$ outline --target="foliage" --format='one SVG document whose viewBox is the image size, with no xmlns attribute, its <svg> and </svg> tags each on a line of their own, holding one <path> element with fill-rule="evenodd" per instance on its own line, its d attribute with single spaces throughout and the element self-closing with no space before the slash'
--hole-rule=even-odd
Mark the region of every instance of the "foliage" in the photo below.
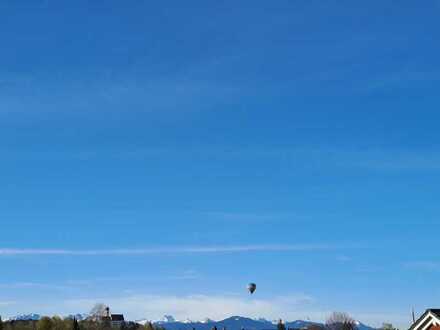
<svg viewBox="0 0 440 330">
<path fill-rule="evenodd" d="M 35 321 L 11 321 L 9 322 L 3 322 L 3 330 L 36 330 L 36 326 L 37 322 Z"/>
<path fill-rule="evenodd" d="M 54 330 L 54 324 L 53 320 L 49 317 L 42 317 L 37 323 L 37 330 Z"/>
<path fill-rule="evenodd" d="M 66 327 L 66 323 L 63 319 L 58 316 L 55 316 L 52 318 L 53 330 L 68 330 L 68 327 Z"/>
<path fill-rule="evenodd" d="M 307 325 L 307 330 L 326 330 L 324 326 L 319 324 L 312 324 L 308 326 Z"/>
<path fill-rule="evenodd" d="M 382 330 L 398 330 L 390 323 L 383 323 L 383 325 L 381 329 Z"/>
<path fill-rule="evenodd" d="M 3 327 L 1 330 L 165 330 L 163 327 L 154 325 L 150 323 L 143 326 L 134 322 L 124 322 L 120 328 L 114 327 L 111 326 L 110 322 L 95 321 L 90 319 L 79 321 L 75 319 L 64 319 L 56 316 L 52 318 L 48 317 L 43 317 L 38 321 L 10 321 L 1 323 Z"/>
</svg>

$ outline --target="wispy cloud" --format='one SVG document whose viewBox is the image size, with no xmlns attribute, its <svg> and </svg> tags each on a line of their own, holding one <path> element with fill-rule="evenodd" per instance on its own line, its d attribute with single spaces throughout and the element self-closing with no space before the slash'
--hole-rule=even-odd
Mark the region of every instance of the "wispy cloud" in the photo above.
<svg viewBox="0 0 440 330">
<path fill-rule="evenodd" d="M 189 254 L 205 254 L 228 253 L 272 252 L 319 251 L 338 248 L 336 246 L 321 244 L 305 244 L 283 245 L 274 245 L 268 244 L 266 245 L 241 245 L 191 246 L 156 247 L 139 249 L 95 249 L 91 250 L 61 249 L 32 249 L 10 248 L 0 248 L 0 256 L 33 255 L 50 255 L 54 256 L 61 255 L 84 256 L 119 255 L 144 255 Z"/>
<path fill-rule="evenodd" d="M 29 289 L 60 290 L 68 290 L 74 288 L 74 286 L 65 285 L 57 284 L 50 283 L 50 284 L 46 283 L 32 282 L 14 282 L 10 283 L 0 283 L 0 289 Z"/>
<path fill-rule="evenodd" d="M 291 221 L 292 219 L 301 221 L 302 220 L 311 220 L 303 215 L 292 212 L 285 212 L 253 213 L 249 212 L 229 211 L 209 211 L 207 212 L 200 212 L 209 220 L 215 220 L 235 222 L 245 222 L 252 223 L 270 221 Z"/>
<path fill-rule="evenodd" d="M 436 83 L 439 79 L 439 71 L 428 70 L 424 71 L 406 69 L 392 72 L 384 73 L 376 77 L 371 78 L 367 83 L 365 87 L 367 91 L 373 92 L 376 91 L 385 91 L 389 90 L 396 89 L 402 90 L 412 88 L 419 86 L 423 86 L 423 84 Z"/>
<path fill-rule="evenodd" d="M 338 255 L 337 257 L 336 255 L 336 260 L 339 262 L 343 263 L 347 263 L 353 260 L 353 258 L 349 256 L 345 255 Z"/>
<path fill-rule="evenodd" d="M 408 262 L 404 263 L 404 267 L 416 270 L 431 271 L 440 271 L 440 262 L 438 261 L 410 261 L 412 262 Z"/>
<path fill-rule="evenodd" d="M 9 157 L 24 159 L 55 159 L 90 160 L 107 158 L 108 159 L 143 159 L 151 157 L 158 159 L 166 159 L 170 157 L 178 157 L 184 161 L 192 161 L 196 158 L 201 161 L 210 161 L 214 157 L 227 161 L 244 161 L 265 159 L 276 160 L 288 168 L 318 168 L 327 170 L 337 168 L 348 168 L 364 170 L 385 171 L 438 171 L 440 167 L 440 154 L 437 150 L 427 149 L 420 149 L 416 151 L 396 148 L 384 148 L 360 150 L 355 149 L 322 148 L 306 147 L 278 147 L 274 146 L 270 148 L 252 147 L 224 147 L 212 148 L 200 147 L 187 149 L 156 147 L 125 149 L 95 149 L 91 148 L 66 150 L 62 149 L 31 149 L 12 150 L 5 145 L 1 151 Z M 259 219 L 263 221 L 269 219 L 298 217 L 295 213 L 282 212 L 267 214 L 260 214 L 216 211 L 205 212 L 207 216 L 234 220 Z"/>
<path fill-rule="evenodd" d="M 182 272 L 182 273 L 170 276 L 169 279 L 176 280 L 192 280 L 199 279 L 203 276 L 197 271 L 192 269 L 189 269 Z"/>
</svg>

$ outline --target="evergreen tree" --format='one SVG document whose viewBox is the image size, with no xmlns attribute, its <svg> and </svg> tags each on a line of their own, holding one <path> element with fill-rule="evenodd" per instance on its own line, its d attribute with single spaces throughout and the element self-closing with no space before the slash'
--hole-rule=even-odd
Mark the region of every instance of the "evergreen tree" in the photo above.
<svg viewBox="0 0 440 330">
<path fill-rule="evenodd" d="M 3 330 L 3 324 L 1 316 L 0 317 L 0 330 Z"/>
<path fill-rule="evenodd" d="M 277 325 L 277 330 L 286 330 L 285 326 L 281 319 L 280 319 Z"/>
<path fill-rule="evenodd" d="M 72 329 L 75 330 L 80 330 L 78 322 L 76 318 L 73 319 L 73 324 Z"/>
</svg>

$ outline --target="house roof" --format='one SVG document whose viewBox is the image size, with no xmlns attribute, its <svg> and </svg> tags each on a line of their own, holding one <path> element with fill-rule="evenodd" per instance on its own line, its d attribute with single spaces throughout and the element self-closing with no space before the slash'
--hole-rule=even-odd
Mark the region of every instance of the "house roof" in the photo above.
<svg viewBox="0 0 440 330">
<path fill-rule="evenodd" d="M 440 318 L 440 309 L 428 309 L 428 311 L 430 311 L 438 317 Z"/>
<path fill-rule="evenodd" d="M 420 330 L 423 330 L 429 324 L 435 323 L 436 324 L 440 324 L 440 309 L 427 309 L 411 326 L 408 330 L 414 330 L 420 328 Z"/>
<path fill-rule="evenodd" d="M 123 314 L 111 314 L 111 320 L 114 321 L 124 321 L 124 317 Z"/>
</svg>

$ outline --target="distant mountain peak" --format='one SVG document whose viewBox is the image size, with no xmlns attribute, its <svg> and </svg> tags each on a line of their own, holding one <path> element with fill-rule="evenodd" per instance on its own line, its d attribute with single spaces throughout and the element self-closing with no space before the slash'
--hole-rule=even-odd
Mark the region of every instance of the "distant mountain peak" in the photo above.
<svg viewBox="0 0 440 330">
<path fill-rule="evenodd" d="M 171 315 L 164 315 L 161 321 L 167 323 L 177 322 L 176 321 L 176 319 Z"/>
<path fill-rule="evenodd" d="M 32 320 L 35 321 L 40 319 L 42 315 L 38 314 L 32 313 L 30 314 L 21 314 L 5 319 L 5 321 L 12 321 L 12 320 L 16 321 L 20 320 L 21 321 L 28 321 Z"/>
<path fill-rule="evenodd" d="M 158 321 L 151 321 L 155 324 L 164 325 L 167 330 L 211 330 L 214 326 L 218 329 L 235 330 L 277 330 L 277 324 L 279 320 L 270 321 L 264 318 L 256 318 L 254 319 L 237 315 L 234 315 L 219 321 L 215 321 L 209 318 L 204 319 L 199 321 L 195 321 L 190 319 L 186 319 L 182 321 L 177 320 L 171 315 L 164 315 L 162 319 Z M 287 329 L 290 328 L 300 329 L 312 325 L 323 325 L 322 323 L 305 320 L 296 320 L 292 321 L 285 321 L 284 323 Z M 365 325 L 360 322 L 356 323 L 358 330 L 376 330 L 373 328 Z M 149 321 L 145 319 L 135 321 L 140 324 L 144 324 Z"/>
<path fill-rule="evenodd" d="M 205 318 L 200 322 L 203 323 L 211 323 L 215 322 L 215 321 L 209 318 Z"/>
</svg>

